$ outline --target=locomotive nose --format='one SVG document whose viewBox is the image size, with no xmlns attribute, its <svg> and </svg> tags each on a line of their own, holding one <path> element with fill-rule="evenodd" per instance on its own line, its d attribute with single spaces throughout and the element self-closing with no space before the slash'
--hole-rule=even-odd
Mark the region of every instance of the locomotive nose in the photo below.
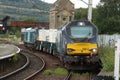
<svg viewBox="0 0 120 80">
<path fill-rule="evenodd" d="M 88 43 L 74 43 L 70 44 L 67 44 L 67 55 L 92 55 L 90 54 L 94 55 L 97 54 L 98 50 L 97 49 L 97 45 L 96 44 Z"/>
</svg>

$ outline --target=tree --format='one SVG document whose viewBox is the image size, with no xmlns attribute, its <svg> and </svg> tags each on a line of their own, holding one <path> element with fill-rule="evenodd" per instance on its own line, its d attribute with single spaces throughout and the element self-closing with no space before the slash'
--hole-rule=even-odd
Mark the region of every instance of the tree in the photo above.
<svg viewBox="0 0 120 80">
<path fill-rule="evenodd" d="M 35 19 L 31 18 L 28 18 L 23 21 L 27 22 L 35 22 Z"/>
<path fill-rule="evenodd" d="M 95 15 L 97 15 L 95 19 L 95 22 L 98 27 L 100 31 L 100 33 L 104 34 L 107 33 L 113 34 L 114 33 L 120 33 L 119 29 L 120 31 L 120 4 L 119 0 L 101 0 L 99 5 L 97 7 L 97 14 Z"/>
<path fill-rule="evenodd" d="M 75 12 L 75 20 L 87 20 L 87 8 L 78 8 L 80 9 L 76 9 Z"/>
<path fill-rule="evenodd" d="M 75 12 L 75 20 L 89 20 L 87 19 L 88 15 L 88 8 L 78 8 L 80 9 L 76 9 Z M 93 20 L 92 20 L 94 23 L 97 16 L 97 9 L 95 8 L 93 8 L 93 15 L 92 13 L 93 17 L 92 15 Z"/>
</svg>

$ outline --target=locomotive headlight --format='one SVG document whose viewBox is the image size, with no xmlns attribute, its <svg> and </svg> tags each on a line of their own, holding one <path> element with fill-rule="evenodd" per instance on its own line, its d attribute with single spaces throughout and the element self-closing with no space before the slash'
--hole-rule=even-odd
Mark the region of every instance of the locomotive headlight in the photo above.
<svg viewBox="0 0 120 80">
<path fill-rule="evenodd" d="M 95 48 L 91 50 L 91 52 L 96 53 L 97 53 L 97 49 Z"/>
<path fill-rule="evenodd" d="M 76 50 L 69 48 L 67 50 L 68 52 L 72 52 Z"/>
<path fill-rule="evenodd" d="M 85 26 L 85 23 L 83 22 L 79 22 L 78 25 L 83 26 Z"/>
</svg>

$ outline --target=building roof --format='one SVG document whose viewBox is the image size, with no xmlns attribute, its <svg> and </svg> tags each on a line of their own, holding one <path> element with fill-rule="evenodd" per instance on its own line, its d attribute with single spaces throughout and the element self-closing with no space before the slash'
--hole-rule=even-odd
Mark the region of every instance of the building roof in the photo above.
<svg viewBox="0 0 120 80">
<path fill-rule="evenodd" d="M 58 0 L 52 5 L 53 9 L 55 7 L 61 6 L 65 6 L 66 3 L 69 2 L 74 5 L 70 0 Z"/>
</svg>

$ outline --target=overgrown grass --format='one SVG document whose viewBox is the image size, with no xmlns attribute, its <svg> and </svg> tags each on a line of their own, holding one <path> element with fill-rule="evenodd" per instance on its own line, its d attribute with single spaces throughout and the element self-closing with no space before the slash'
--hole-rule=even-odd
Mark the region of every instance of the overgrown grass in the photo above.
<svg viewBox="0 0 120 80">
<path fill-rule="evenodd" d="M 19 32 L 17 31 L 15 35 L 11 35 L 8 33 L 4 34 L 0 34 L 0 39 L 7 40 L 14 43 L 17 43 L 21 41 L 21 32 Z"/>
<path fill-rule="evenodd" d="M 15 55 L 13 56 L 9 59 L 9 61 L 14 62 L 18 61 L 18 53 L 17 55 L 16 50 L 14 50 L 13 54 Z"/>
<path fill-rule="evenodd" d="M 8 38 L 9 36 L 9 34 L 0 34 L 0 38 Z"/>
<path fill-rule="evenodd" d="M 48 69 L 49 70 L 46 70 L 42 73 L 45 75 L 52 75 L 53 73 L 53 71 Z"/>
<path fill-rule="evenodd" d="M 8 60 L 11 62 L 15 62 L 18 61 L 18 54 L 16 54 Z"/>
<path fill-rule="evenodd" d="M 54 70 L 55 71 L 49 70 L 49 69 L 44 71 L 43 74 L 46 75 L 67 75 L 68 71 L 64 68 L 58 68 Z"/>
<path fill-rule="evenodd" d="M 4 34 L 0 34 L 0 38 L 9 38 L 14 40 L 21 37 L 21 28 L 20 27 L 16 27 L 8 26 L 8 29 L 6 33 Z"/>
<path fill-rule="evenodd" d="M 54 72 L 54 74 L 63 75 L 67 75 L 68 71 L 64 68 L 57 68 Z"/>
<path fill-rule="evenodd" d="M 101 46 L 103 47 L 100 47 L 100 52 L 99 52 L 103 65 L 103 70 L 108 71 L 106 72 L 110 72 L 114 70 L 114 57 L 115 51 L 114 47 L 105 46 Z"/>
</svg>

